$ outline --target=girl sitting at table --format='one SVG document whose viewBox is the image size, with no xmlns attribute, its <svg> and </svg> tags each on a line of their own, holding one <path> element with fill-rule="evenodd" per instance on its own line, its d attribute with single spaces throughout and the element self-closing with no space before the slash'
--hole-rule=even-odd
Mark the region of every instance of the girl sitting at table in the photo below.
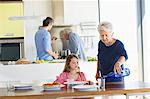
<svg viewBox="0 0 150 99">
<path fill-rule="evenodd" d="M 59 82 L 57 83 L 65 84 L 63 83 L 68 81 L 67 80 L 82 81 L 86 81 L 86 78 L 83 72 L 80 72 L 80 69 L 78 65 L 79 65 L 79 59 L 75 54 L 71 54 L 67 56 L 65 66 L 63 71 L 57 78 L 54 82 Z"/>
</svg>

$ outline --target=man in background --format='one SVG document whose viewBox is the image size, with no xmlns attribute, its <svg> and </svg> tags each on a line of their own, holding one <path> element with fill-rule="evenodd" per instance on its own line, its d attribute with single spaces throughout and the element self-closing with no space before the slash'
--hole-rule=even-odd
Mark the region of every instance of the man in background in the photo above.
<svg viewBox="0 0 150 99">
<path fill-rule="evenodd" d="M 35 43 L 37 51 L 37 58 L 40 60 L 53 60 L 55 57 L 55 59 L 58 58 L 58 54 L 57 54 L 52 51 L 52 47 L 51 45 L 52 41 L 51 40 L 51 36 L 49 31 L 50 31 L 53 25 L 54 21 L 52 18 L 48 17 L 47 18 L 43 20 L 43 27 L 42 25 L 36 33 L 35 36 Z"/>
<path fill-rule="evenodd" d="M 63 35 L 63 37 L 65 40 L 69 40 L 69 48 L 70 52 L 75 54 L 78 55 L 79 58 L 83 60 L 86 60 L 84 49 L 84 44 L 82 40 L 79 36 L 78 34 L 71 32 L 73 31 L 69 28 L 67 28 L 61 31 Z"/>
</svg>

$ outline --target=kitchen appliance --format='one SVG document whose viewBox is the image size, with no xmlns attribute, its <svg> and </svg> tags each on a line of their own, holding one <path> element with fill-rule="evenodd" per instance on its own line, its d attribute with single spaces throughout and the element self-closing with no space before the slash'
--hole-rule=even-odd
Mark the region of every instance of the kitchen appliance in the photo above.
<svg viewBox="0 0 150 99">
<path fill-rule="evenodd" d="M 0 61 L 2 62 L 15 61 L 23 57 L 24 56 L 23 51 L 24 53 L 23 46 L 23 41 L 24 43 L 23 38 L 1 38 L 0 41 Z"/>
<path fill-rule="evenodd" d="M 66 50 L 64 50 L 64 56 L 66 56 L 66 57 L 71 54 L 70 50 L 68 49 Z"/>
<path fill-rule="evenodd" d="M 18 43 L 8 43 L 6 44 L 0 44 L 0 60 L 3 61 L 15 61 L 19 59 L 20 57 L 20 44 Z"/>
<path fill-rule="evenodd" d="M 59 59 L 64 59 L 69 55 L 71 54 L 70 50 L 68 48 L 67 50 L 55 51 L 55 53 L 59 54 L 60 58 L 59 56 Z"/>
</svg>

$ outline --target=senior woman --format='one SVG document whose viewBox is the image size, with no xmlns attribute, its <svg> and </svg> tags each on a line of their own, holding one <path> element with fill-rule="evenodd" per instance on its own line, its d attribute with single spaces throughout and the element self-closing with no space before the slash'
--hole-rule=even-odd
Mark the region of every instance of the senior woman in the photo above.
<svg viewBox="0 0 150 99">
<path fill-rule="evenodd" d="M 120 40 L 113 38 L 113 28 L 111 23 L 109 22 L 101 22 L 98 26 L 98 31 L 100 35 L 100 40 L 98 44 L 98 60 L 97 64 L 96 79 L 102 76 L 109 74 L 110 72 L 114 72 L 116 74 L 120 74 L 123 68 L 124 68 L 123 64 L 128 58 L 128 56 L 124 47 L 124 45 Z M 123 79 L 125 78 L 121 77 L 116 78 L 108 77 L 106 78 L 106 82 L 122 82 L 125 80 Z"/>
<path fill-rule="evenodd" d="M 63 36 L 64 41 L 65 40 L 68 40 L 69 42 L 69 48 L 72 54 L 73 53 L 75 54 L 78 55 L 79 58 L 83 60 L 87 60 L 86 59 L 85 53 L 84 44 L 82 40 L 78 34 L 73 32 L 71 28 L 67 28 L 61 31 L 61 32 Z"/>
</svg>

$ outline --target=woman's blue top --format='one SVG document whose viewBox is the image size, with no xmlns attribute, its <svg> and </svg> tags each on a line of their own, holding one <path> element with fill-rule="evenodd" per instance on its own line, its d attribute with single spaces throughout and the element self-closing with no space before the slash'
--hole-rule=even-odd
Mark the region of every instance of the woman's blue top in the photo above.
<svg viewBox="0 0 150 99">
<path fill-rule="evenodd" d="M 116 62 L 117 62 L 120 57 L 120 56 L 124 56 L 127 61 L 128 57 L 128 56 L 124 47 L 124 45 L 120 40 L 116 40 L 115 43 L 109 46 L 106 46 L 100 39 L 98 46 L 98 56 L 97 54 L 99 63 L 99 68 L 101 72 L 101 73 L 102 76 L 106 75 L 111 72 L 113 72 L 114 66 Z M 124 79 L 122 78 L 106 78 L 106 81 L 121 81 Z M 121 67 L 124 68 L 123 64 Z"/>
</svg>

